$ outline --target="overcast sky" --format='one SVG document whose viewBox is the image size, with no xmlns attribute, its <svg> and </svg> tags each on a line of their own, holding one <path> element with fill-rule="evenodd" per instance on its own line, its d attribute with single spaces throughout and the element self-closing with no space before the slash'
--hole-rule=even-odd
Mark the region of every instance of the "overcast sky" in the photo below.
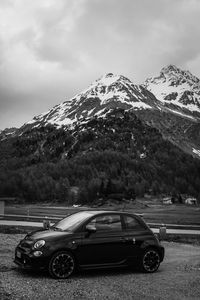
<svg viewBox="0 0 200 300">
<path fill-rule="evenodd" d="M 200 79 L 200 0 L 0 0 L 0 129 L 15 126 L 19 127 L 34 116 L 73 96 L 104 74 L 110 72 L 126 76 L 135 83 L 141 83 L 148 77 L 159 74 L 161 68 L 169 64 L 173 64 L 183 69 L 189 70 Z"/>
</svg>

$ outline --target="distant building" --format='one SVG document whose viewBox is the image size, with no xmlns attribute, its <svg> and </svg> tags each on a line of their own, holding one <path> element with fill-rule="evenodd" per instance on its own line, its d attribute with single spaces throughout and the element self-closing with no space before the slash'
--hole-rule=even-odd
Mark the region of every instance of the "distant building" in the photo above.
<svg viewBox="0 0 200 300">
<path fill-rule="evenodd" d="M 185 204 L 192 205 L 197 205 L 197 199 L 193 197 L 190 197 L 185 200 Z"/>
<path fill-rule="evenodd" d="M 172 202 L 171 197 L 164 197 L 162 200 L 163 204 L 168 205 L 172 204 Z"/>
</svg>

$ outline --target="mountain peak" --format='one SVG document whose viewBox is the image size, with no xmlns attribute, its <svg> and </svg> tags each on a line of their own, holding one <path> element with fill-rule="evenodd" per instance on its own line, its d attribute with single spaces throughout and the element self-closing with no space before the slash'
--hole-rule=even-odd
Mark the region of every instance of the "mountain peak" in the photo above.
<svg viewBox="0 0 200 300">
<path fill-rule="evenodd" d="M 200 82 L 200 80 L 189 71 L 187 70 L 183 70 L 179 68 L 174 65 L 171 64 L 161 69 L 160 75 L 166 77 L 166 76 L 172 79 L 172 80 L 177 79 L 180 83 L 180 80 L 184 82 L 183 83 L 187 81 L 191 83 L 189 84 L 196 84 Z"/>
<path fill-rule="evenodd" d="M 175 112 L 180 114 L 180 109 L 182 110 L 181 114 L 184 115 L 185 113 L 193 116 L 197 114 L 199 119 L 200 107 L 200 80 L 195 76 L 188 71 L 182 70 L 174 65 L 169 65 L 163 68 L 162 67 L 160 74 L 157 76 L 149 78 L 145 81 L 144 86 L 151 92 L 155 95 L 157 99 L 164 103 L 165 107 L 169 108 Z"/>
<path fill-rule="evenodd" d="M 173 64 L 169 64 L 171 65 L 168 65 L 164 67 L 161 69 L 161 73 L 169 73 L 174 72 L 172 73 L 177 73 L 181 72 L 181 69 L 180 69 L 174 65 Z"/>
<path fill-rule="evenodd" d="M 92 84 L 91 86 L 98 84 L 105 85 L 105 86 L 109 86 L 115 83 L 116 82 L 123 82 L 132 83 L 128 78 L 122 75 L 115 74 L 111 73 L 107 73 L 101 77 Z"/>
<path fill-rule="evenodd" d="M 196 115 L 199 119 L 200 109 L 200 81 L 188 71 L 183 71 L 174 65 L 168 65 L 162 69 L 159 75 L 146 80 L 143 86 L 135 84 L 125 77 L 111 72 L 107 73 L 95 81 L 86 89 L 72 98 L 67 100 L 62 103 L 57 105 L 47 112 L 35 117 L 24 125 L 35 126 L 43 126 L 49 124 L 53 124 L 57 126 L 74 126 L 77 122 L 81 122 L 89 118 L 98 117 L 105 117 L 107 112 L 115 108 L 121 108 L 127 110 L 131 109 L 136 110 L 167 110 L 185 117 L 195 119 Z"/>
<path fill-rule="evenodd" d="M 93 85 L 98 83 L 102 84 L 106 86 L 108 86 L 119 80 L 121 76 L 116 74 L 110 73 L 106 73 L 106 74 L 102 76 L 91 85 Z"/>
<path fill-rule="evenodd" d="M 176 85 L 176 86 L 187 83 L 188 84 L 191 86 L 194 85 L 200 84 L 200 79 L 193 75 L 190 71 L 186 70 L 183 70 L 172 64 L 171 64 L 164 67 L 162 68 L 159 76 L 152 77 L 147 79 L 145 82 L 148 83 L 148 82 L 163 81 L 169 80 L 171 83 L 171 85 Z"/>
<path fill-rule="evenodd" d="M 109 73 L 105 74 L 105 76 L 106 78 L 115 76 L 117 76 L 112 73 Z"/>
<path fill-rule="evenodd" d="M 128 110 L 129 109 L 139 110 L 144 109 L 153 109 L 157 105 L 157 101 L 155 97 L 141 86 L 136 85 L 127 78 L 121 75 L 117 75 L 110 72 L 104 75 L 95 81 L 86 89 L 72 98 L 58 105 L 57 105 L 47 112 L 35 117 L 24 125 L 34 126 L 38 126 L 50 124 L 54 124 L 57 126 L 72 126 L 78 122 L 94 117 L 105 117 L 108 111 L 117 108 Z"/>
</svg>

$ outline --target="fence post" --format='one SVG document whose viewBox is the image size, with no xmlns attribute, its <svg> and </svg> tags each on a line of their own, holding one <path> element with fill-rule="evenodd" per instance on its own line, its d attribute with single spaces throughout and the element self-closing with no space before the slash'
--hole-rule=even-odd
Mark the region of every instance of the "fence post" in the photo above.
<svg viewBox="0 0 200 300">
<path fill-rule="evenodd" d="M 45 219 L 43 221 L 43 228 L 45 229 L 49 229 L 50 227 L 50 219 L 49 221 L 47 216 L 45 216 Z"/>
<path fill-rule="evenodd" d="M 159 229 L 159 235 L 161 240 L 162 240 L 166 239 L 167 235 L 167 228 L 165 224 L 162 224 L 160 228 Z"/>
</svg>

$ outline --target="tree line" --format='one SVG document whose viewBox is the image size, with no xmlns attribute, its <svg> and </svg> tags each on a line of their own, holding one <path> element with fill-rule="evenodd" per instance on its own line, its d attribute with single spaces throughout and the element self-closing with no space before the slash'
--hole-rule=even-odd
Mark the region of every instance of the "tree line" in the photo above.
<svg viewBox="0 0 200 300">
<path fill-rule="evenodd" d="M 51 126 L 38 128 L 25 133 L 20 137 L 16 137 L 0 143 L 0 196 L 15 197 L 24 202 L 38 202 L 51 201 L 71 203 L 77 201 L 83 203 L 91 203 L 101 198 L 106 200 L 110 197 L 132 199 L 138 196 L 142 196 L 146 193 L 151 193 L 155 195 L 166 194 L 188 194 L 196 197 L 200 197 L 200 161 L 183 152 L 178 148 L 162 138 L 157 130 L 145 125 L 134 115 L 119 112 L 105 119 L 96 119 L 72 132 L 63 128 L 57 129 Z M 76 196 L 73 191 L 73 187 L 78 187 Z"/>
</svg>

